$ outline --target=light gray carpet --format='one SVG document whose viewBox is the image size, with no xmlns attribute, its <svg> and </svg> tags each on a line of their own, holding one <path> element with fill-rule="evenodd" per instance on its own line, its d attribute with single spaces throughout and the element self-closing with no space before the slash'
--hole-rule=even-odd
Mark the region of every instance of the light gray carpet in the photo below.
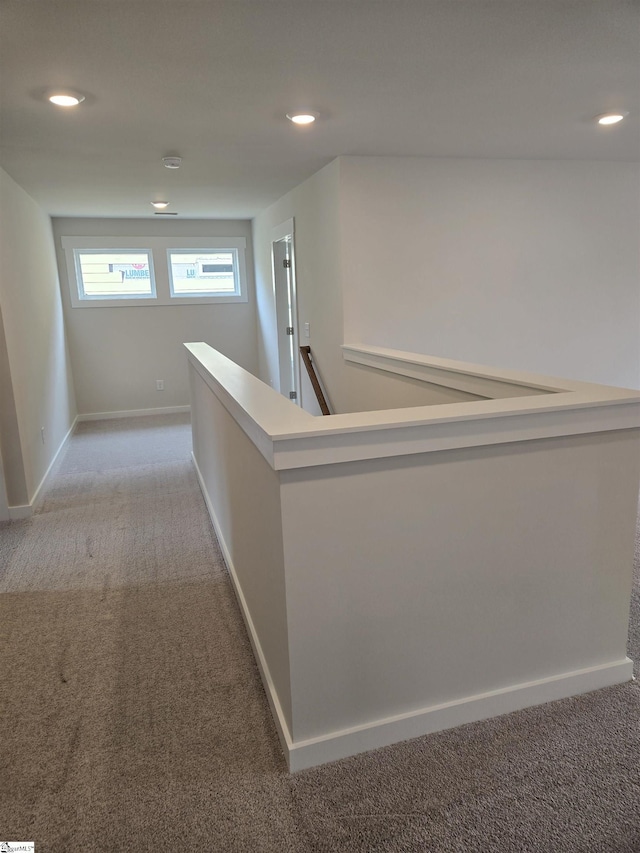
<svg viewBox="0 0 640 853">
<path fill-rule="evenodd" d="M 183 416 L 166 416 L 83 424 L 73 439 L 37 514 L 30 521 L 0 527 L 1 715 L 1 777 L 0 838 L 35 841 L 38 853 L 91 853 L 101 851 L 313 851 L 509 853 L 631 853 L 640 851 L 640 691 L 636 682 L 415 740 L 290 776 L 286 769 L 244 628 L 190 463 L 190 431 Z M 640 577 L 636 578 L 629 655 L 640 661 Z"/>
</svg>

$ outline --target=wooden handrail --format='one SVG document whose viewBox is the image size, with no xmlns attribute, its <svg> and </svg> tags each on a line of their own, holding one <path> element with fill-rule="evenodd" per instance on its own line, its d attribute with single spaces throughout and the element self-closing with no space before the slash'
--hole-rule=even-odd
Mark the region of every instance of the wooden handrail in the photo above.
<svg viewBox="0 0 640 853">
<path fill-rule="evenodd" d="M 299 349 L 318 402 L 323 415 L 330 415 L 329 409 L 313 365 L 310 346 L 300 346 Z"/>
</svg>

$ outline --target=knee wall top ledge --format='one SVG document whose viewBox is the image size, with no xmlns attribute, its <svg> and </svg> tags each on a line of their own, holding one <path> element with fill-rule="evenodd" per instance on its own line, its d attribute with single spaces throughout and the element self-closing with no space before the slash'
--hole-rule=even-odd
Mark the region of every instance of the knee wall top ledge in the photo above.
<svg viewBox="0 0 640 853">
<path fill-rule="evenodd" d="M 350 413 L 319 417 L 312 416 L 206 343 L 185 343 L 190 364 L 276 471 L 359 460 L 525 441 L 554 437 L 640 429 L 640 395 L 637 391 L 493 368 L 378 347 L 349 345 L 342 348 L 345 361 L 473 393 L 485 399 L 429 406 Z"/>
</svg>

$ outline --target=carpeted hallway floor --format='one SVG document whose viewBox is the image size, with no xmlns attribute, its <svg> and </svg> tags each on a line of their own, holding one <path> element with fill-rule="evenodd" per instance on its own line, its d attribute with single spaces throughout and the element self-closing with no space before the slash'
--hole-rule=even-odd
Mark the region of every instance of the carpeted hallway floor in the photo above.
<svg viewBox="0 0 640 853">
<path fill-rule="evenodd" d="M 465 853 L 638 853 L 640 849 L 640 687 L 633 683 L 422 738 L 289 777 L 240 616 L 190 462 L 190 429 L 182 415 L 80 424 L 36 515 L 31 520 L 0 527 L 1 780 L 0 839 L 35 841 L 37 853 L 91 853 L 99 851 L 231 851 L 275 853 L 322 851 Z M 635 587 L 629 655 L 640 662 L 640 593 Z"/>
</svg>

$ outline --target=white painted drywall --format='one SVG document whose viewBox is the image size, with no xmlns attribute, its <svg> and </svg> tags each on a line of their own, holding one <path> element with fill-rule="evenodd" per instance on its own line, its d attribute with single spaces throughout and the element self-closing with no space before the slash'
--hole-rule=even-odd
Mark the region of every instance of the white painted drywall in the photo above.
<svg viewBox="0 0 640 853">
<path fill-rule="evenodd" d="M 29 502 L 17 415 L 2 313 L 0 304 L 0 453 L 3 457 L 4 483 L 8 501 L 13 506 L 26 506 Z"/>
<path fill-rule="evenodd" d="M 1 455 L 0 457 L 0 522 L 5 522 L 10 520 L 9 508 L 4 474 Z"/>
<path fill-rule="evenodd" d="M 159 221 L 155 219 L 126 220 L 112 219 L 60 219 L 53 220 L 63 299 L 79 412 L 85 414 L 161 408 L 188 405 L 189 399 L 187 368 L 182 343 L 198 339 L 209 343 L 251 372 L 257 373 L 256 323 L 250 222 L 246 221 L 200 220 Z M 72 308 L 70 304 L 66 260 L 59 241 L 62 236 L 114 236 L 246 237 L 247 241 L 246 255 L 248 302 L 231 304 L 121 307 Z M 164 380 L 164 391 L 156 390 L 156 379 Z"/>
<path fill-rule="evenodd" d="M 370 376 L 364 388 L 361 373 L 343 365 L 338 350 L 342 342 L 379 345 L 486 364 L 629 387 L 640 387 L 640 254 L 638 250 L 638 222 L 640 218 L 640 169 L 631 163 L 357 157 L 340 157 L 271 206 L 253 221 L 258 316 L 260 375 L 267 383 L 277 376 L 277 354 L 270 251 L 270 230 L 289 217 L 295 218 L 299 324 L 311 323 L 310 345 L 336 413 L 374 407 L 389 389 L 374 390 Z M 303 406 L 316 414 L 307 388 L 303 386 Z M 404 391 L 399 386 L 393 393 L 398 400 Z"/>
<path fill-rule="evenodd" d="M 315 367 L 320 374 L 335 411 L 345 411 L 346 397 L 343 382 L 342 357 L 340 347 L 343 342 L 342 329 L 342 301 L 340 255 L 339 192 L 339 161 L 335 160 L 266 210 L 253 220 L 253 234 L 256 268 L 256 285 L 258 316 L 258 341 L 261 379 L 277 388 L 278 360 L 276 323 L 271 261 L 271 237 L 273 229 L 289 219 L 294 218 L 295 257 L 300 345 L 311 345 Z M 302 406 L 309 412 L 317 415 L 318 409 L 303 365 L 301 365 L 302 389 Z M 310 339 L 303 336 L 303 325 L 308 322 L 310 326 Z"/>
<path fill-rule="evenodd" d="M 475 362 L 636 388 L 640 386 L 640 254 L 638 250 L 638 224 L 640 220 L 640 166 L 632 163 L 346 157 L 340 160 L 340 200 L 345 339 Z"/>
<path fill-rule="evenodd" d="M 440 729 L 626 681 L 633 677 L 626 646 L 640 462 L 640 393 L 506 371 L 495 371 L 398 352 L 396 362 L 455 377 L 456 384 L 519 385 L 549 392 L 439 406 L 314 418 L 204 344 L 188 344 L 193 386 L 194 453 L 207 503 L 232 574 L 292 771 Z"/>
<path fill-rule="evenodd" d="M 513 687 L 625 660 L 638 470 L 638 430 L 569 437 L 361 462 L 281 472 L 294 742 L 336 733 L 353 727 L 380 724 L 391 718 Z"/>
<path fill-rule="evenodd" d="M 2 409 L 2 452 L 10 507 L 28 504 L 34 496 L 75 419 L 76 410 L 69 356 L 66 348 L 64 323 L 50 218 L 4 171 L 0 170 L 0 303 L 6 346 L 0 346 L 0 375 L 2 379 L 0 405 Z M 42 427 L 45 432 L 44 444 L 41 435 Z"/>
<path fill-rule="evenodd" d="M 259 644 L 264 666 L 285 719 L 287 729 L 291 729 L 291 713 L 288 639 L 280 509 L 280 489 L 278 476 L 250 439 L 240 428 L 192 365 L 190 371 L 194 457 L 206 500 L 237 591 L 251 616 L 250 634 Z M 260 571 L 252 571 L 256 565 L 260 565 Z"/>
<path fill-rule="evenodd" d="M 0 304 L 0 521 L 6 521 L 10 519 L 6 480 L 6 476 L 4 470 L 3 453 L 10 457 L 16 458 L 16 452 L 11 452 L 11 447 L 20 448 L 15 411 L 15 403 L 10 373 L 2 313 Z M 22 487 L 20 505 L 27 502 L 23 470 L 21 466 L 17 466 L 17 474 L 21 479 Z"/>
<path fill-rule="evenodd" d="M 363 365 L 350 363 L 343 366 L 350 391 L 348 411 L 353 412 L 371 411 L 461 402 L 482 399 L 481 397 L 452 388 L 436 385 L 413 378 L 397 375 Z"/>
</svg>

